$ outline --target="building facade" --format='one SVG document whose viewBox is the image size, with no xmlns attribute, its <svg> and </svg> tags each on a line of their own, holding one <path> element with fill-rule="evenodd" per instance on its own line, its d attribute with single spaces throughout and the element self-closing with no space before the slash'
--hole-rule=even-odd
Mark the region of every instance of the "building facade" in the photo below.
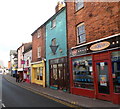
<svg viewBox="0 0 120 109">
<path fill-rule="evenodd" d="M 11 76 L 15 77 L 17 72 L 18 63 L 17 60 L 18 62 L 17 51 L 15 50 L 10 50 L 10 69 L 9 70 L 11 74 Z"/>
<path fill-rule="evenodd" d="M 66 6 L 67 12 L 66 10 L 67 18 L 67 36 L 68 44 L 69 54 L 70 82 L 70 89 L 71 93 L 84 96 L 110 101 L 117 104 L 120 104 L 120 16 L 119 9 L 120 7 L 119 2 L 75 2 L 66 2 Z"/>
<path fill-rule="evenodd" d="M 46 59 L 45 54 L 45 27 L 46 26 L 42 25 L 30 35 L 32 35 L 32 57 L 31 70 L 32 68 L 31 82 L 34 83 L 41 85 L 44 87 L 46 86 L 46 82 L 44 81 L 46 81 L 45 74 L 45 57 Z"/>
<path fill-rule="evenodd" d="M 31 67 L 32 53 L 32 42 L 31 42 L 26 46 L 25 47 L 23 54 L 25 63 L 24 66 L 24 71 L 23 76 L 24 74 L 24 80 L 29 83 L 31 82 Z"/>
<path fill-rule="evenodd" d="M 67 53 L 66 36 L 66 8 L 61 6 L 60 3 L 58 3 L 58 7 L 60 5 L 61 7 L 60 10 L 58 10 L 59 8 L 56 7 L 56 11 L 57 11 L 46 23 L 46 70 L 47 86 L 54 89 L 58 89 L 62 90 L 67 91 L 69 86 L 69 82 L 68 73 L 69 75 L 67 68 L 68 68 L 67 63 Z"/>
<path fill-rule="evenodd" d="M 24 62 L 25 64 L 23 55 L 24 49 L 24 43 L 17 49 L 18 59 L 18 66 L 17 73 L 19 73 L 21 81 L 22 79 L 23 81 L 23 73 L 24 69 L 23 71 L 24 66 Z"/>
</svg>

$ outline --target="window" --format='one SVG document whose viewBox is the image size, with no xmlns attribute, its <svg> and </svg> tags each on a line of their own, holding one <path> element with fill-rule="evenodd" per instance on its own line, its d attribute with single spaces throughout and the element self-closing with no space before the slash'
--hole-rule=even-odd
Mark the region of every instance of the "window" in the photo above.
<svg viewBox="0 0 120 109">
<path fill-rule="evenodd" d="M 56 38 L 53 38 L 52 41 L 52 46 L 56 46 Z"/>
<path fill-rule="evenodd" d="M 112 54 L 112 74 L 113 78 L 114 90 L 115 93 L 120 93 L 120 51 L 115 51 L 117 52 L 112 52 L 111 56 Z"/>
<path fill-rule="evenodd" d="M 85 56 L 87 57 L 82 57 L 75 59 L 72 60 L 73 70 L 73 79 L 74 87 L 79 88 L 94 89 L 93 78 L 93 74 L 92 61 L 92 57 L 90 56 Z"/>
<path fill-rule="evenodd" d="M 29 66 L 29 60 L 27 60 L 27 66 Z"/>
<path fill-rule="evenodd" d="M 37 48 L 38 58 L 42 57 L 41 56 L 41 47 L 39 47 Z"/>
<path fill-rule="evenodd" d="M 37 70 L 36 79 L 39 80 L 43 80 L 43 67 L 39 67 L 35 70 Z"/>
<path fill-rule="evenodd" d="M 82 23 L 78 25 L 77 28 L 77 41 L 78 45 L 80 43 L 86 42 L 86 38 L 85 29 L 84 23 Z"/>
<path fill-rule="evenodd" d="M 51 22 L 51 28 L 54 28 L 56 25 L 56 19 L 53 19 Z"/>
<path fill-rule="evenodd" d="M 41 30 L 38 30 L 37 33 L 37 38 L 41 37 Z"/>
<path fill-rule="evenodd" d="M 76 0 L 75 4 L 76 10 L 76 11 L 80 9 L 84 6 L 84 0 Z"/>
</svg>

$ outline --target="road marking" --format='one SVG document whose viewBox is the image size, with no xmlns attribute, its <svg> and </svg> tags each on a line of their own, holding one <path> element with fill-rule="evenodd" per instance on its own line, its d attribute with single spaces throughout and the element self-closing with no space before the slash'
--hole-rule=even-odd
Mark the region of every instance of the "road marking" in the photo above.
<svg viewBox="0 0 120 109">
<path fill-rule="evenodd" d="M 5 106 L 2 102 L 2 107 L 6 107 Z"/>
</svg>

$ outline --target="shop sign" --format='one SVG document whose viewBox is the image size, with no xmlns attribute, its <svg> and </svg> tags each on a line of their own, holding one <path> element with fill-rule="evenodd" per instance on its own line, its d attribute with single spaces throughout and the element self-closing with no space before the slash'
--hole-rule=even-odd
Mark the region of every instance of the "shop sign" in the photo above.
<svg viewBox="0 0 120 109">
<path fill-rule="evenodd" d="M 102 50 L 110 46 L 110 42 L 106 41 L 102 42 L 100 42 L 95 44 L 90 47 L 90 50 L 94 51 L 101 50 Z"/>
<path fill-rule="evenodd" d="M 25 64 L 25 60 L 21 60 L 21 64 Z"/>
<path fill-rule="evenodd" d="M 72 49 L 72 54 L 73 56 L 77 54 L 77 50 L 75 48 L 73 51 Z"/>
<path fill-rule="evenodd" d="M 100 85 L 103 86 L 107 86 L 107 80 L 106 75 L 100 75 Z"/>
</svg>

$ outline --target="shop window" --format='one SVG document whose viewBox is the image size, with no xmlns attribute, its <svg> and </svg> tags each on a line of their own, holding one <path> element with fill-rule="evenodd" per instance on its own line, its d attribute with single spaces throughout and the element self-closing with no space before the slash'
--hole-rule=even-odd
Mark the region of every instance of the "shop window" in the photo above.
<svg viewBox="0 0 120 109">
<path fill-rule="evenodd" d="M 84 7 L 84 0 L 75 0 L 75 4 L 76 10 L 77 11 Z"/>
<path fill-rule="evenodd" d="M 120 51 L 115 51 L 117 52 L 112 52 L 111 56 L 112 54 L 112 73 L 114 88 L 114 92 L 116 93 L 120 93 Z"/>
<path fill-rule="evenodd" d="M 77 44 L 81 43 L 86 42 L 86 36 L 85 31 L 85 27 L 84 23 L 82 23 L 78 25 L 77 28 Z"/>
<path fill-rule="evenodd" d="M 42 67 L 38 67 L 37 69 L 37 73 L 36 78 L 38 80 L 43 80 L 43 68 Z"/>
<path fill-rule="evenodd" d="M 94 89 L 93 78 L 93 74 L 92 61 L 92 57 L 90 56 L 85 56 L 87 57 L 82 57 L 75 59 L 72 60 L 73 68 L 73 79 L 74 87 L 79 88 Z"/>
</svg>

